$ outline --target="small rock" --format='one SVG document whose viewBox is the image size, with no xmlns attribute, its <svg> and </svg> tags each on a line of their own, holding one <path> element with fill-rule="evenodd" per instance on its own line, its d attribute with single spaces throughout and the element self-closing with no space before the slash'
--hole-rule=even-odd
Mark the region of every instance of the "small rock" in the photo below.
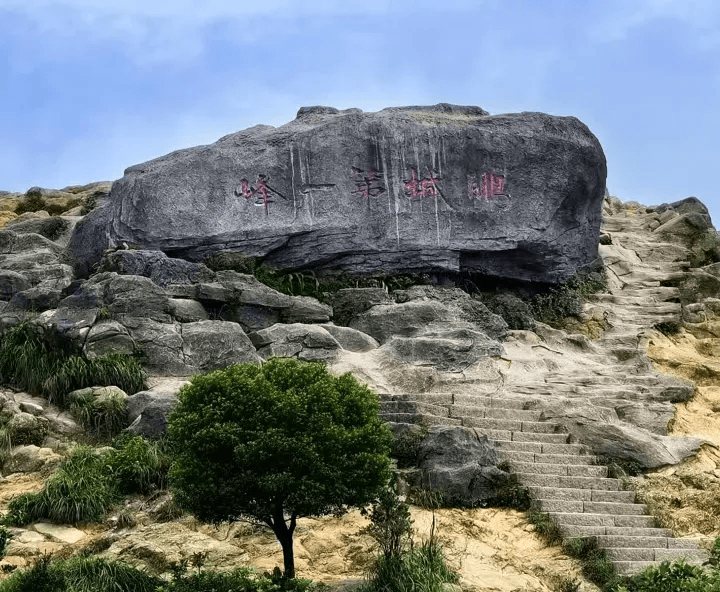
<svg viewBox="0 0 720 592">
<path fill-rule="evenodd" d="M 34 416 L 40 416 L 43 412 L 43 407 L 39 405 L 33 403 L 27 402 L 21 402 L 19 406 L 22 411 L 30 414 Z"/>
<path fill-rule="evenodd" d="M 62 543 L 73 544 L 83 539 L 87 535 L 82 531 L 72 527 L 40 522 L 31 526 L 35 531 L 44 535 L 52 541 Z"/>
</svg>

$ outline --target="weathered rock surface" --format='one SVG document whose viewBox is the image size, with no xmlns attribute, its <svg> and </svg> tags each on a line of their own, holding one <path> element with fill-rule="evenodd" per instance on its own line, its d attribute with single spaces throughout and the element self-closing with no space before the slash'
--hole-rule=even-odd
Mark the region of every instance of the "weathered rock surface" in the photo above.
<svg viewBox="0 0 720 592">
<path fill-rule="evenodd" d="M 299 359 L 308 361 L 323 360 L 334 360 L 342 348 L 337 339 L 326 329 L 320 326 L 296 323 L 292 324 L 277 324 L 248 335 L 263 359 L 275 356 L 282 357 L 295 357 Z"/>
<path fill-rule="evenodd" d="M 158 438 L 166 432 L 168 415 L 177 402 L 177 396 L 161 394 L 151 391 L 142 391 L 128 397 L 128 419 L 131 425 L 126 429 L 130 433 L 152 439 Z"/>
<path fill-rule="evenodd" d="M 0 293 L 4 299 L 12 300 L 12 307 L 16 309 L 32 309 L 40 311 L 55 307 L 59 301 L 62 290 L 71 284 L 73 277 L 72 267 L 62 262 L 63 248 L 51 240 L 39 234 L 27 234 L 17 233 L 11 230 L 1 230 L 0 235 Z"/>
<path fill-rule="evenodd" d="M 159 286 L 163 287 L 171 283 L 175 284 L 196 283 L 204 281 L 212 281 L 213 274 L 208 268 L 201 264 L 194 263 L 180 259 L 167 257 L 162 251 L 131 250 L 120 250 L 107 254 L 102 263 L 105 270 L 116 272 L 122 275 L 135 275 L 147 277 Z"/>
<path fill-rule="evenodd" d="M 257 126 L 225 137 L 212 145 L 186 149 L 127 169 L 124 178 L 114 183 L 109 201 L 79 224 L 70 244 L 79 274 L 88 271 L 106 247 L 126 243 L 197 261 L 217 250 L 233 250 L 264 258 L 266 263 L 283 268 L 331 268 L 358 273 L 405 271 L 473 271 L 504 277 L 551 282 L 562 280 L 595 258 L 607 164 L 599 142 L 578 119 L 534 113 L 491 115 L 481 109 L 442 104 L 432 107 L 389 108 L 376 113 L 315 107 L 300 109 L 297 119 L 279 128 Z"/>
<path fill-rule="evenodd" d="M 509 475 L 495 466 L 499 463 L 499 457 L 494 443 L 488 441 L 487 436 L 479 435 L 472 429 L 460 427 L 442 426 L 432 426 L 420 445 L 418 465 L 422 472 L 420 485 L 441 493 L 454 502 L 472 506 L 495 495 L 500 487 L 508 481 Z"/>
</svg>

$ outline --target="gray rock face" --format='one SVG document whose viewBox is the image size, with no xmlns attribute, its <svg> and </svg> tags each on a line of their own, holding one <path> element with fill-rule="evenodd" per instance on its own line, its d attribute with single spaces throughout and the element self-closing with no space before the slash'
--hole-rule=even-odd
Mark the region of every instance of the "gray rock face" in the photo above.
<svg viewBox="0 0 720 592">
<path fill-rule="evenodd" d="M 103 267 L 108 271 L 113 271 L 123 275 L 137 275 L 149 278 L 156 284 L 162 287 L 171 284 L 193 283 L 212 280 L 213 273 L 204 265 L 168 257 L 160 251 L 126 250 L 118 250 L 107 255 L 103 261 Z"/>
<path fill-rule="evenodd" d="M 417 337 L 394 337 L 384 344 L 381 349 L 394 359 L 413 364 L 433 367 L 439 370 L 455 372 L 462 371 L 480 360 L 489 356 L 500 356 L 503 352 L 503 348 L 498 342 L 491 339 L 485 334 L 470 327 L 463 328 L 458 326 L 454 326 L 448 329 L 440 327 L 427 330 Z"/>
<path fill-rule="evenodd" d="M 224 137 L 215 144 L 183 150 L 127 169 L 124 177 L 113 185 L 109 201 L 77 226 L 70 244 L 78 272 L 89 270 L 107 246 L 127 243 L 196 261 L 217 250 L 233 250 L 265 258 L 266 263 L 282 268 L 330 268 L 356 273 L 407 271 L 470 271 L 525 280 L 558 282 L 595 258 L 606 175 L 606 161 L 599 141 L 577 118 L 530 113 L 491 115 L 476 107 L 442 106 L 394 108 L 368 114 L 357 110 L 301 109 L 295 120 L 279 128 L 259 126 Z"/>
<path fill-rule="evenodd" d="M 132 423 L 126 430 L 135 435 L 141 435 L 147 438 L 158 438 L 166 432 L 168 415 L 177 402 L 177 396 L 160 394 L 152 391 L 141 391 L 127 398 L 128 419 Z"/>
<path fill-rule="evenodd" d="M 342 348 L 339 342 L 324 328 L 320 326 L 295 323 L 296 324 L 277 324 L 249 335 L 250 339 L 258 350 L 258 354 L 264 359 L 275 356 L 292 357 L 307 361 L 326 360 L 334 360 Z"/>
<path fill-rule="evenodd" d="M 481 501 L 492 497 L 510 476 L 496 467 L 499 461 L 495 445 L 484 436 L 479 436 L 473 429 L 450 426 L 434 426 L 429 428 L 428 436 L 420 443 L 419 466 L 422 472 L 422 485 L 436 491 L 442 492 L 451 500 L 469 505 L 475 505 Z"/>
<path fill-rule="evenodd" d="M 62 290 L 71 284 L 73 272 L 70 266 L 61 262 L 63 250 L 59 245 L 39 234 L 25 234 L 3 229 L 0 233 L 0 298 L 13 301 L 12 308 L 22 310 L 31 309 L 42 311 L 55 307 L 60 299 Z"/>
</svg>

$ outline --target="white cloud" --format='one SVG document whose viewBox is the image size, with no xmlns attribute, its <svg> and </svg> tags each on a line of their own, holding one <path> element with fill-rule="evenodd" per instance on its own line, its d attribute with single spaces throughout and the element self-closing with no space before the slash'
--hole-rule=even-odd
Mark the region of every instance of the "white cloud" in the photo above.
<svg viewBox="0 0 720 592">
<path fill-rule="evenodd" d="M 71 45 L 79 41 L 113 45 L 125 52 L 138 67 L 153 67 L 161 63 L 175 62 L 187 65 L 188 61 L 200 56 L 204 51 L 208 26 L 216 24 L 235 26 L 234 35 L 237 41 L 249 43 L 261 40 L 269 31 L 258 25 L 258 19 L 266 18 L 276 26 L 280 23 L 289 26 L 293 19 L 361 14 L 370 15 L 400 14 L 408 10 L 438 13 L 437 4 L 428 0 L 364 0 L 360 3 L 340 0 L 206 0 L 200 2 L 190 0 L 0 0 L 0 16 L 4 9 L 22 15 L 36 27 L 38 33 L 57 39 Z M 442 7 L 443 12 L 478 10 L 485 0 L 445 0 Z M 61 52 L 45 56 L 47 60 L 62 59 Z"/>
<path fill-rule="evenodd" d="M 662 19 L 675 20 L 696 30 L 698 36 L 688 41 L 697 44 L 700 49 L 708 49 L 720 43 L 720 4 L 715 0 L 620 0 L 615 9 L 605 10 L 605 18 L 593 32 L 597 40 L 620 41 L 631 35 L 634 29 Z"/>
</svg>

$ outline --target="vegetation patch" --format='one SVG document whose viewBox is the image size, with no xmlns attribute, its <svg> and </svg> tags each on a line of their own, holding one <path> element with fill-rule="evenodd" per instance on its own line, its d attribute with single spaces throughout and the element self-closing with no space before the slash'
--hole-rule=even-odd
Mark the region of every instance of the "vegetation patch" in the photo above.
<svg viewBox="0 0 720 592">
<path fill-rule="evenodd" d="M 697 268 L 712 264 L 720 261 L 720 234 L 713 228 L 708 228 L 697 234 L 692 240 L 692 244 L 690 250 L 689 263 L 691 268 Z"/>
<path fill-rule="evenodd" d="M 406 468 L 417 467 L 419 460 L 420 445 L 427 436 L 429 432 L 429 425 L 426 423 L 422 423 L 419 430 L 408 430 L 393 441 L 391 452 L 391 456 L 396 459 L 398 468 L 402 469 Z"/>
<path fill-rule="evenodd" d="M 362 531 L 374 538 L 382 553 L 374 561 L 367 576 L 367 582 L 360 588 L 360 592 L 444 592 L 446 584 L 456 584 L 460 578 L 448 565 L 441 545 L 435 535 L 434 520 L 429 539 L 416 548 L 412 536 L 412 522 L 407 503 L 401 502 L 392 485 L 381 492 L 369 511 L 363 509 L 363 514 L 369 518 L 371 524 Z"/>
<path fill-rule="evenodd" d="M 66 460 L 59 464 L 40 492 L 23 494 L 10 501 L 7 514 L 2 522 L 19 527 L 42 519 L 61 523 L 98 522 L 103 520 L 107 511 L 125 495 L 136 493 L 147 493 L 167 483 L 167 468 L 171 462 L 162 442 L 150 442 L 139 436 L 127 436 L 118 440 L 110 450 L 98 451 L 88 446 L 76 446 Z"/>
<path fill-rule="evenodd" d="M 170 485 L 177 503 L 203 520 L 217 522 L 243 516 L 271 527 L 283 549 L 285 577 L 294 578 L 293 534 L 299 517 L 342 514 L 349 508 L 367 505 L 390 478 L 389 456 L 392 434 L 378 416 L 379 396 L 348 373 L 335 377 L 320 363 L 307 363 L 291 358 L 273 358 L 262 364 L 239 364 L 198 376 L 180 390 L 177 405 L 170 414 L 167 434 L 174 454 L 170 475 Z"/>
<path fill-rule="evenodd" d="M 262 283 L 282 293 L 293 296 L 310 296 L 327 303 L 330 295 L 344 288 L 384 288 L 390 291 L 409 288 L 414 285 L 430 283 L 428 275 L 412 274 L 380 274 L 365 276 L 351 276 L 337 271 L 327 270 L 316 274 L 313 270 L 282 270 L 263 264 L 262 258 L 250 257 L 242 253 L 225 251 L 219 251 L 205 258 L 203 263 L 213 271 L 230 270 L 255 276 Z"/>
<path fill-rule="evenodd" d="M 117 436 L 127 425 L 127 403 L 124 396 L 119 392 L 110 390 L 98 394 L 92 389 L 84 389 L 76 393 L 70 405 L 70 412 L 85 429 L 88 435 L 99 440 L 105 440 Z"/>
<path fill-rule="evenodd" d="M 0 382 L 35 395 L 39 395 L 62 406 L 67 406 L 66 396 L 72 391 L 93 386 L 116 386 L 129 393 L 135 393 L 146 388 L 146 375 L 139 361 L 134 356 L 118 353 L 111 353 L 97 358 L 89 359 L 82 355 L 75 355 L 60 341 L 46 338 L 28 320 L 6 331 L 0 339 Z"/>
</svg>

